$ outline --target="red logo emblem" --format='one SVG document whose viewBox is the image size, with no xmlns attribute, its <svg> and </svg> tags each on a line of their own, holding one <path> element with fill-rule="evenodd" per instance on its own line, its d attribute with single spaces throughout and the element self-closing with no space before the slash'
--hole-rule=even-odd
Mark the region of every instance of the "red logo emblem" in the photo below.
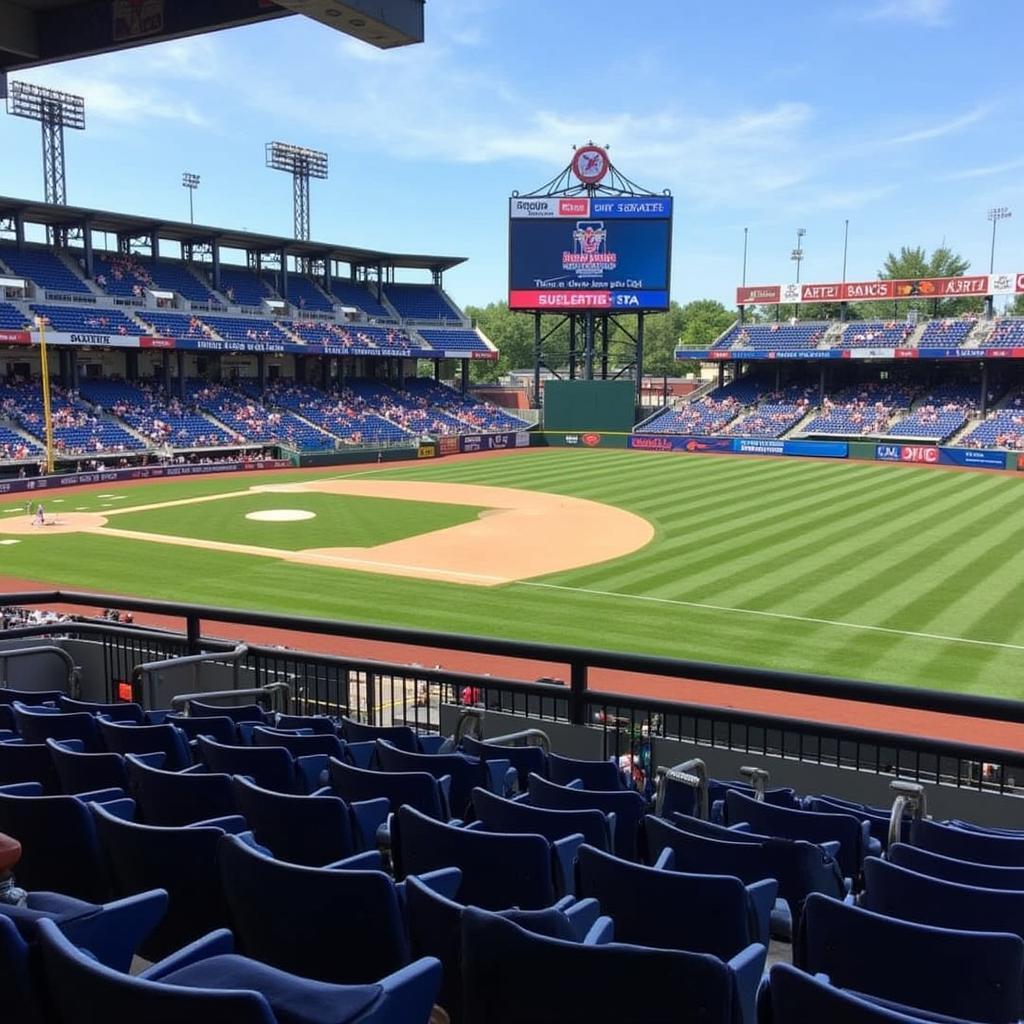
<svg viewBox="0 0 1024 1024">
<path fill-rule="evenodd" d="M 584 445 L 591 447 L 595 447 L 599 445 L 601 441 L 601 435 L 598 433 L 587 433 L 580 436 Z"/>
</svg>

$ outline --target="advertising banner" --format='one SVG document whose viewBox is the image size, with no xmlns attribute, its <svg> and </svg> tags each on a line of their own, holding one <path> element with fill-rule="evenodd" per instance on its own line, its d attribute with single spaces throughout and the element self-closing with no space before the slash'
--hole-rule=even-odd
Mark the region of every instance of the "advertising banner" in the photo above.
<svg viewBox="0 0 1024 1024">
<path fill-rule="evenodd" d="M 754 286 L 740 286 L 736 290 L 737 305 L 826 302 L 862 302 L 924 298 L 980 297 L 995 294 L 1010 294 L 1024 292 L 1024 274 L 1004 274 L 961 276 L 957 277 L 821 283 L 781 284 Z"/>
<path fill-rule="evenodd" d="M 77 485 L 216 474 L 244 471 L 258 471 L 290 468 L 293 464 L 287 460 L 241 461 L 236 460 L 210 464 L 157 465 L 84 473 L 73 473 L 0 481 L 0 494 L 46 491 Z"/>
<path fill-rule="evenodd" d="M 946 465 L 1002 470 L 1007 469 L 1007 460 L 1005 452 L 988 450 L 953 448 L 942 447 L 940 451 L 940 463 Z"/>
<path fill-rule="evenodd" d="M 465 453 L 508 449 L 520 447 L 529 447 L 530 437 L 527 432 L 510 433 L 512 432 L 480 435 L 466 435 L 459 438 L 460 450 Z"/>
<path fill-rule="evenodd" d="M 795 441 L 771 439 L 634 434 L 630 436 L 628 447 L 634 450 L 653 451 L 680 451 L 700 453 L 725 453 L 757 455 L 838 458 L 846 458 L 848 454 L 848 442 Z"/>
</svg>

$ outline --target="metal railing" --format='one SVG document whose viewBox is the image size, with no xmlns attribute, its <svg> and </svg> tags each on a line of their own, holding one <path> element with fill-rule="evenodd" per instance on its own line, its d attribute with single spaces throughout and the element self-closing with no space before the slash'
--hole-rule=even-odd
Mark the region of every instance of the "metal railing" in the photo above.
<svg viewBox="0 0 1024 1024">
<path fill-rule="evenodd" d="M 857 771 L 907 781 L 1024 795 L 1024 752 L 789 717 L 594 689 L 589 682 L 594 669 L 611 669 L 630 674 L 725 683 L 778 692 L 807 694 L 876 706 L 898 707 L 992 721 L 1024 723 L 1024 703 L 1005 699 L 727 665 L 382 626 L 66 591 L 50 591 L 0 595 L 0 605 L 71 605 L 123 609 L 180 618 L 184 632 L 122 627 L 107 622 L 80 622 L 10 631 L 0 637 L 39 636 L 56 633 L 100 642 L 110 694 L 141 665 L 200 654 L 226 664 L 238 641 L 203 636 L 204 624 L 229 635 L 233 627 L 270 628 L 331 638 L 386 641 L 421 648 L 409 657 L 424 657 L 423 648 L 513 658 L 564 666 L 565 685 L 374 660 L 348 653 L 329 654 L 260 645 L 249 639 L 232 664 L 233 679 L 246 688 L 287 682 L 295 713 L 346 714 L 375 724 L 407 724 L 420 731 L 439 731 L 441 706 L 476 707 L 536 721 L 569 724 L 601 731 L 605 756 L 629 756 L 647 741 L 667 741 Z"/>
<path fill-rule="evenodd" d="M 78 682 L 77 669 L 74 661 L 70 654 L 61 647 L 54 645 L 41 645 L 33 647 L 0 650 L 0 686 L 8 687 L 8 663 L 12 660 L 46 657 L 55 658 L 62 663 L 65 673 L 64 684 L 69 696 L 77 696 L 77 686 Z M 0 633 L 0 639 L 6 634 Z"/>
</svg>

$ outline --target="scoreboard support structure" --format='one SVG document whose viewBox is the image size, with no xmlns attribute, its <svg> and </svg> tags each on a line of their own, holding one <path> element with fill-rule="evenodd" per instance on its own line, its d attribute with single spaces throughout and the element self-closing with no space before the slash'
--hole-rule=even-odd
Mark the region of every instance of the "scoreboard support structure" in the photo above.
<svg viewBox="0 0 1024 1024">
<path fill-rule="evenodd" d="M 575 149 L 572 162 L 547 184 L 529 193 L 514 193 L 510 200 L 509 309 L 533 315 L 534 405 L 541 406 L 541 372 L 544 368 L 558 379 L 581 380 L 634 378 L 637 410 L 641 404 L 644 352 L 644 322 L 647 314 L 669 309 L 672 200 L 670 193 L 645 190 L 618 172 L 608 157 L 607 148 L 589 144 Z M 616 329 L 615 341 L 632 353 L 615 369 L 610 361 L 611 328 Z"/>
</svg>

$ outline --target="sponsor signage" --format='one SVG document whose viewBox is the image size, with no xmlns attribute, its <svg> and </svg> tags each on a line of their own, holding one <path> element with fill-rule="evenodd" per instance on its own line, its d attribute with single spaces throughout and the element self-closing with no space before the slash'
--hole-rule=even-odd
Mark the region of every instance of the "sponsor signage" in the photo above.
<svg viewBox="0 0 1024 1024">
<path fill-rule="evenodd" d="M 246 461 L 236 460 L 211 464 L 157 465 L 84 473 L 73 473 L 11 480 L 0 482 L 0 494 L 44 491 L 88 484 L 215 474 L 244 471 L 258 471 L 291 468 L 292 463 L 287 460 Z"/>
<path fill-rule="evenodd" d="M 459 437 L 446 435 L 438 438 L 438 454 L 442 456 L 457 454 L 460 450 Z"/>
<path fill-rule="evenodd" d="M 1024 347 L 1012 348 L 968 348 L 946 349 L 932 348 L 910 349 L 903 348 L 891 349 L 841 349 L 837 348 L 805 350 L 785 349 L 775 350 L 753 349 L 701 350 L 686 348 L 676 349 L 675 356 L 676 361 L 777 360 L 801 361 L 805 360 L 867 358 L 876 359 L 971 359 L 975 360 L 997 358 L 1024 359 Z"/>
<path fill-rule="evenodd" d="M 417 453 L 417 459 L 427 459 L 435 457 L 437 450 L 433 444 L 422 444 L 418 446 Z"/>
<path fill-rule="evenodd" d="M 987 450 L 954 448 L 940 448 L 940 463 L 946 465 L 1002 470 L 1007 468 L 1006 456 L 1004 452 Z"/>
<path fill-rule="evenodd" d="M 673 200 L 668 196 L 621 197 L 593 196 L 589 197 L 514 197 L 510 200 L 509 305 L 512 309 L 539 310 L 651 310 L 668 308 L 670 255 Z"/>
<path fill-rule="evenodd" d="M 982 297 L 994 294 L 1024 293 L 1024 273 L 1004 274 L 957 276 L 955 277 L 777 285 L 743 286 L 736 289 L 737 305 L 824 302 L 862 302 L 924 298 Z"/>
<path fill-rule="evenodd" d="M 633 434 L 628 439 L 628 447 L 635 450 L 668 452 L 675 451 L 702 453 L 728 453 L 750 455 L 843 458 L 848 457 L 849 447 L 847 442 L 794 441 L 771 439 Z"/>
<path fill-rule="evenodd" d="M 875 452 L 875 459 L 881 461 L 890 461 L 916 463 L 938 464 L 940 455 L 939 448 L 935 446 L 890 444 L 877 444 Z"/>
<path fill-rule="evenodd" d="M 0 344 L 17 345 L 27 345 L 31 344 L 32 340 L 31 334 L 27 331 L 16 331 L 4 330 L 0 332 Z"/>
<path fill-rule="evenodd" d="M 525 432 L 518 432 L 514 433 L 501 433 L 481 435 L 465 435 L 459 438 L 459 447 L 462 452 L 476 452 L 509 449 L 519 447 L 528 447 L 530 442 L 529 434 Z"/>
</svg>

